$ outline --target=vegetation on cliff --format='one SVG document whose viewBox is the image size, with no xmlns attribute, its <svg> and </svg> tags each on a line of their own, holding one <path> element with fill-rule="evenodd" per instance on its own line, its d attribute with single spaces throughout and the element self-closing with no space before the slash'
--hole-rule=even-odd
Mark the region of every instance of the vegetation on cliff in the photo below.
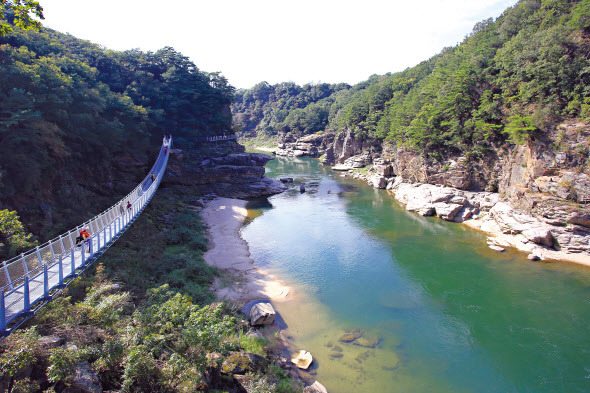
<svg viewBox="0 0 590 393">
<path fill-rule="evenodd" d="M 402 72 L 373 77 L 351 88 L 317 85 L 298 86 L 291 84 L 268 85 L 262 82 L 251 89 L 238 91 L 232 108 L 236 124 L 247 133 L 284 134 L 292 138 L 316 132 L 350 130 L 362 140 L 389 141 L 429 153 L 434 157 L 446 152 L 462 152 L 481 157 L 496 142 L 524 143 L 549 131 L 558 123 L 566 119 L 590 120 L 590 3 L 586 0 L 522 0 L 495 20 L 490 19 L 479 22 L 461 44 L 444 50 L 432 58 Z M 318 88 L 335 91 L 314 101 L 311 91 Z"/>
</svg>

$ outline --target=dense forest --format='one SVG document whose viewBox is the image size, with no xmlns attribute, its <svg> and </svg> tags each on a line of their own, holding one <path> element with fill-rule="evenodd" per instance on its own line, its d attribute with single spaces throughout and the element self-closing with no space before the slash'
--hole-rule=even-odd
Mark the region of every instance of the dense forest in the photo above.
<svg viewBox="0 0 590 393">
<path fill-rule="evenodd" d="M 326 84 L 298 86 L 292 83 L 273 85 L 263 82 L 250 89 L 237 91 L 233 109 L 235 126 L 247 135 L 272 136 L 280 133 L 292 139 L 311 133 L 350 130 L 359 138 L 378 142 L 386 141 L 425 152 L 435 158 L 441 154 L 463 152 L 477 157 L 484 155 L 493 142 L 524 143 L 546 132 L 565 119 L 590 120 L 590 0 L 522 0 L 495 20 L 490 19 L 479 22 L 461 44 L 448 48 L 432 58 L 402 72 L 374 76 L 354 86 Z"/>
<path fill-rule="evenodd" d="M 231 126 L 230 104 L 234 90 L 220 74 L 201 72 L 193 62 L 172 48 L 166 47 L 153 53 L 136 50 L 118 52 L 45 28 L 40 31 L 15 28 L 0 40 L 0 199 L 2 208 L 15 210 L 30 223 L 35 223 L 30 229 L 36 234 L 44 233 L 45 238 L 55 235 L 99 212 L 111 202 L 126 194 L 144 174 L 154 158 L 163 135 L 173 134 L 176 147 L 191 147 L 203 137 L 225 133 Z M 12 237 L 13 244 L 0 248 L 0 260 L 23 249 L 18 237 Z M 15 216 L 5 211 L 3 221 L 15 223 Z M 130 169 L 130 164 L 144 164 L 138 168 Z M 0 243 L 10 236 L 0 237 Z"/>
</svg>

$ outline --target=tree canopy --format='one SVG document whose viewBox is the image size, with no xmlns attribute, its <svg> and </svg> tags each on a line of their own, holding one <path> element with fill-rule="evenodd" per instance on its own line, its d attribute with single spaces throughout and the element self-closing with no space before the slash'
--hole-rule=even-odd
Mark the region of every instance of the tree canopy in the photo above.
<svg viewBox="0 0 590 393">
<path fill-rule="evenodd" d="M 22 29 L 41 29 L 41 22 L 34 17 L 44 20 L 43 9 L 38 1 L 30 0 L 0 0 L 0 36 L 4 36 L 12 31 L 12 26 L 13 24 Z"/>
<path fill-rule="evenodd" d="M 247 132 L 271 135 L 283 132 L 296 136 L 323 131 L 352 130 L 358 137 L 407 145 L 425 152 L 446 150 L 483 154 L 494 140 L 517 143 L 551 129 L 555 124 L 566 119 L 590 120 L 590 0 L 521 0 L 495 20 L 489 19 L 479 22 L 461 44 L 444 50 L 432 58 L 402 72 L 373 77 L 354 86 L 331 91 L 317 100 L 302 98 L 302 92 L 312 88 L 289 84 L 270 85 L 263 83 L 251 89 L 238 91 L 233 109 L 236 124 Z"/>
</svg>

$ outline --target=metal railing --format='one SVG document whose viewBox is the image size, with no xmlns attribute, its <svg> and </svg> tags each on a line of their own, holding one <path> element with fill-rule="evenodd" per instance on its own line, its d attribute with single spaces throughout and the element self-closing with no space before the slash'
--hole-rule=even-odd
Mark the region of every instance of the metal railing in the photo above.
<svg viewBox="0 0 590 393">
<path fill-rule="evenodd" d="M 154 195 L 165 172 L 173 138 L 164 139 L 158 157 L 150 172 L 139 185 L 124 198 L 110 208 L 77 227 L 33 249 L 2 263 L 0 267 L 0 336 L 5 337 L 36 312 L 44 304 L 76 277 L 109 248 L 134 221 Z M 76 242 L 83 228 L 91 235 L 87 239 Z"/>
<path fill-rule="evenodd" d="M 223 141 L 233 139 L 237 139 L 239 135 L 235 134 L 231 134 L 233 135 L 224 135 L 208 137 L 206 139 L 207 142 L 219 141 Z"/>
</svg>

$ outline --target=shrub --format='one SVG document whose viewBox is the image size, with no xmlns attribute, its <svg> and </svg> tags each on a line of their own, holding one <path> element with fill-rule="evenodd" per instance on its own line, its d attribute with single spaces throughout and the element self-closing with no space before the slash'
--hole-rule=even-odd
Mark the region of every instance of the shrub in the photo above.
<svg viewBox="0 0 590 393">
<path fill-rule="evenodd" d="M 47 370 L 47 376 L 49 381 L 54 382 L 65 380 L 73 375 L 77 365 L 79 362 L 81 357 L 77 350 L 68 349 L 61 347 L 50 349 L 51 356 L 50 354 L 49 361 L 50 365 Z"/>
<path fill-rule="evenodd" d="M 2 352 L 0 356 L 0 374 L 13 377 L 17 372 L 26 368 L 34 364 L 37 358 L 41 353 L 41 349 L 38 341 L 39 335 L 35 327 L 16 331 L 1 344 Z"/>
</svg>

